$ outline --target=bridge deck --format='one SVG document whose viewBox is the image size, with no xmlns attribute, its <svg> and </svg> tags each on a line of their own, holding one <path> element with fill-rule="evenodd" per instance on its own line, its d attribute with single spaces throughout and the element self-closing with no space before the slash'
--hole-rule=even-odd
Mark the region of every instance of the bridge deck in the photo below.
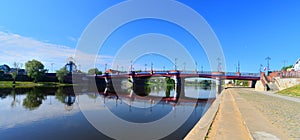
<svg viewBox="0 0 300 140">
<path fill-rule="evenodd" d="M 232 73 L 219 74 L 213 73 L 177 73 L 161 72 L 155 73 L 157 72 L 150 73 L 152 72 L 141 72 L 139 73 L 133 73 L 135 74 L 128 73 L 110 74 L 105 74 L 96 76 L 96 78 L 127 78 L 134 77 L 138 78 L 161 77 L 172 77 L 176 76 L 182 78 L 203 78 L 216 79 L 216 78 L 232 80 L 259 80 L 260 78 L 259 74 L 255 74 L 251 73 L 241 74 L 237 75 Z"/>
</svg>

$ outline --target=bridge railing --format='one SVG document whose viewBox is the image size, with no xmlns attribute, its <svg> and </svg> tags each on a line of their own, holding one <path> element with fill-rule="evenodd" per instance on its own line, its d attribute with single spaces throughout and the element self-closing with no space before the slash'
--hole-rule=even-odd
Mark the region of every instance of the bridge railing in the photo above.
<svg viewBox="0 0 300 140">
<path fill-rule="evenodd" d="M 226 74 L 224 75 L 231 76 L 243 76 L 256 77 L 260 77 L 260 74 L 258 73 L 242 73 L 230 72 L 226 72 Z"/>
<path fill-rule="evenodd" d="M 241 76 L 247 76 L 260 77 L 260 74 L 258 73 L 241 73 Z"/>
<path fill-rule="evenodd" d="M 283 78 L 300 78 L 300 71 L 291 71 L 287 72 L 281 72 L 280 77 Z"/>
<path fill-rule="evenodd" d="M 230 72 L 226 72 L 225 75 L 228 76 L 243 76 L 256 77 L 260 77 L 260 74 L 258 73 L 242 73 Z M 210 71 L 179 71 L 181 75 L 182 74 L 207 74 L 209 75 L 213 73 Z M 296 73 L 287 73 L 283 74 L 283 77 L 288 77 L 286 76 L 292 77 L 290 76 L 296 77 L 300 77 L 300 72 Z M 171 71 L 156 70 L 151 74 L 170 74 L 168 73 Z M 121 71 L 123 72 L 113 73 L 108 74 L 110 75 L 126 75 L 130 73 L 127 71 Z M 152 73 L 149 71 L 137 71 L 134 73 L 139 74 L 150 74 Z"/>
</svg>

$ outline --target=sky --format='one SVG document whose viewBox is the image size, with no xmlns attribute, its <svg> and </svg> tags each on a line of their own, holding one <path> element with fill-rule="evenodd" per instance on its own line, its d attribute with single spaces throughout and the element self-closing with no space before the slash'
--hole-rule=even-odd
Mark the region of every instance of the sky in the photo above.
<svg viewBox="0 0 300 140">
<path fill-rule="evenodd" d="M 294 0 L 285 1 L 283 0 L 245 0 L 241 1 L 237 0 L 220 1 L 214 0 L 180 0 L 177 1 L 189 7 L 202 16 L 217 38 L 224 54 L 223 69 L 229 72 L 235 72 L 239 61 L 241 72 L 258 72 L 261 63 L 265 68 L 267 64 L 266 57 L 270 56 L 270 70 L 278 70 L 284 65 L 294 64 L 299 57 L 300 47 L 299 42 L 300 38 L 300 1 Z M 29 60 L 36 59 L 41 61 L 49 71 L 56 70 L 64 66 L 68 57 L 74 56 L 78 49 L 84 33 L 99 15 L 124 1 L 118 0 L 97 0 L 81 1 L 57 0 L 47 1 L 31 0 L 25 1 L 5 0 L 0 3 L 0 64 L 7 64 L 12 67 L 14 62 L 24 63 Z M 199 41 L 188 31 L 177 24 L 165 20 L 150 18 L 146 18 L 131 21 L 114 30 L 98 48 L 96 54 L 83 53 L 84 58 L 95 58 L 94 62 L 94 66 L 101 70 L 105 70 L 105 63 L 110 68 L 127 70 L 132 62 L 136 70 L 150 69 L 152 63 L 154 69 L 174 69 L 175 62 L 178 69 L 195 70 L 195 69 L 216 70 L 217 57 L 213 56 L 214 60 L 209 59 L 210 54 L 202 47 L 206 44 Z M 99 26 L 110 28 L 109 22 L 122 17 L 113 13 L 106 21 L 99 22 Z M 87 60 L 78 62 L 82 70 L 87 71 L 88 67 L 84 67 L 85 64 L 91 62 Z M 157 0 L 157 8 L 153 11 L 166 10 L 163 6 Z M 169 50 L 164 54 L 159 54 L 150 50 Z M 124 11 L 123 17 L 130 15 L 132 11 Z M 193 19 L 186 17 L 182 17 L 182 20 L 191 21 L 192 24 Z M 174 18 L 182 11 L 174 11 Z M 179 47 L 183 46 L 185 50 L 175 49 Z M 192 59 L 186 57 L 184 50 Z M 138 56 L 133 59 L 127 56 Z M 144 52 L 139 56 L 133 53 L 140 53 Z M 132 47 L 137 44 L 140 45 L 136 48 Z M 146 39 L 147 44 L 141 42 Z M 161 12 L 162 15 L 169 12 Z M 142 50 L 148 50 L 146 53 Z"/>
</svg>

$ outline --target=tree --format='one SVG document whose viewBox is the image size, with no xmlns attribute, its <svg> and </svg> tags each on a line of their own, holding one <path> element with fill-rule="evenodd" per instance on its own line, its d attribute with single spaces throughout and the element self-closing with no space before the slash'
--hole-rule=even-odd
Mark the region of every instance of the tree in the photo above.
<svg viewBox="0 0 300 140">
<path fill-rule="evenodd" d="M 88 70 L 88 74 L 95 75 L 93 74 L 101 75 L 103 73 L 96 68 L 92 68 Z"/>
<path fill-rule="evenodd" d="M 20 63 L 14 62 L 14 65 L 13 63 L 15 70 L 14 69 L 11 73 L 11 75 L 13 79 L 13 84 L 17 83 L 16 82 L 16 78 L 18 74 L 20 68 L 22 64 Z"/>
<path fill-rule="evenodd" d="M 172 79 L 168 77 L 165 78 L 165 83 L 168 85 L 174 85 L 175 83 L 176 82 Z"/>
<path fill-rule="evenodd" d="M 66 77 L 68 73 L 66 66 L 65 68 L 65 66 L 63 67 L 59 70 L 56 71 L 56 76 L 61 84 L 62 83 L 63 83 L 65 75 Z"/>
<path fill-rule="evenodd" d="M 37 108 L 41 105 L 43 100 L 45 100 L 46 97 L 45 96 L 43 93 L 43 91 L 36 89 L 32 89 L 34 90 L 30 91 L 26 94 L 26 98 L 23 99 L 23 104 L 24 108 L 31 110 L 33 110 Z"/>
<path fill-rule="evenodd" d="M 283 71 L 287 71 L 287 69 L 292 68 L 293 68 L 293 65 L 288 65 L 290 66 L 286 66 L 282 67 L 281 71 L 282 70 Z"/>
<path fill-rule="evenodd" d="M 45 74 L 47 70 L 45 68 L 44 70 L 44 66 L 41 62 L 34 59 L 30 61 L 27 61 L 25 64 L 25 70 L 26 70 L 29 77 L 34 79 L 34 82 L 38 82 Z"/>
</svg>

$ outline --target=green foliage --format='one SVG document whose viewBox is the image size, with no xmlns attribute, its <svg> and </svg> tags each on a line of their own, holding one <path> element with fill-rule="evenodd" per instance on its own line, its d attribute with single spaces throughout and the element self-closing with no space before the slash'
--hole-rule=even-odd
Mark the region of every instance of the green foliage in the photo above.
<svg viewBox="0 0 300 140">
<path fill-rule="evenodd" d="M 16 82 L 16 78 L 18 74 L 15 70 L 14 72 L 11 72 L 11 75 L 13 79 L 13 84 L 17 83 Z"/>
<path fill-rule="evenodd" d="M 25 68 L 29 77 L 34 79 L 34 82 L 38 82 L 45 74 L 45 72 L 48 70 L 44 69 L 44 65 L 39 61 L 32 59 L 34 60 L 28 61 L 25 63 Z"/>
<path fill-rule="evenodd" d="M 249 85 L 249 81 L 245 80 L 237 80 L 235 81 L 237 86 L 242 86 L 247 87 Z"/>
<path fill-rule="evenodd" d="M 68 72 L 65 66 L 63 67 L 59 70 L 56 71 L 56 76 L 61 84 L 62 83 L 64 82 L 64 77 L 67 76 Z"/>
<path fill-rule="evenodd" d="M 43 92 L 36 89 L 32 89 L 34 90 L 28 92 L 25 99 L 23 100 L 23 104 L 24 108 L 26 108 L 30 110 L 33 110 L 37 108 L 41 105 L 43 100 L 45 99 L 45 95 L 42 93 Z"/>
<path fill-rule="evenodd" d="M 290 66 L 281 67 L 283 68 L 280 70 L 284 71 L 288 71 L 286 70 L 293 67 L 293 65 L 289 65 Z"/>
<path fill-rule="evenodd" d="M 88 70 L 88 74 L 95 75 L 93 74 L 102 75 L 102 71 L 100 71 L 96 68 L 92 68 Z"/>
<path fill-rule="evenodd" d="M 169 85 L 174 85 L 175 83 L 176 82 L 172 79 L 168 77 L 166 77 L 165 80 L 166 84 Z"/>
<path fill-rule="evenodd" d="M 299 97 L 300 97 L 300 84 L 298 85 L 296 85 L 286 89 L 282 90 L 277 93 L 290 96 Z"/>
<path fill-rule="evenodd" d="M 55 94 L 55 98 L 61 102 L 64 103 L 66 96 L 67 96 L 64 92 L 62 87 L 59 87 L 56 92 Z"/>
<path fill-rule="evenodd" d="M 4 71 L 2 70 L 0 70 L 0 76 L 4 76 Z"/>
</svg>

